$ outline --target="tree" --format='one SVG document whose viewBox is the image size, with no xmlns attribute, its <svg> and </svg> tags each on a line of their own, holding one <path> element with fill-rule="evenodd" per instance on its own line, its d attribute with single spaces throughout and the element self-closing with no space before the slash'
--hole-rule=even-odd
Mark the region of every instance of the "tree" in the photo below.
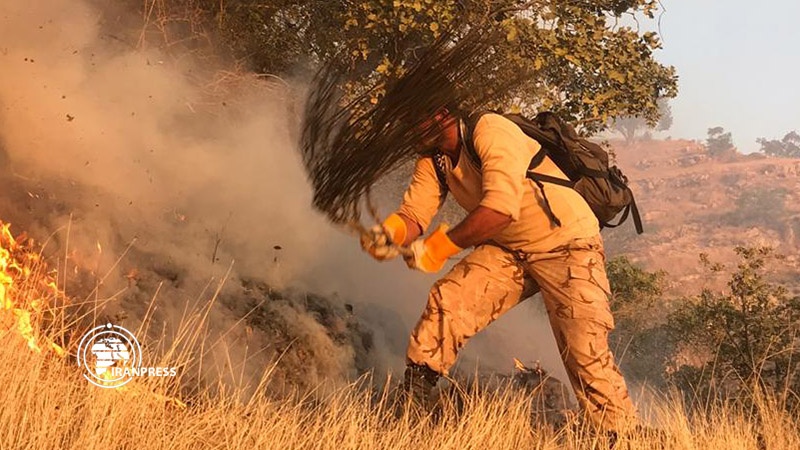
<svg viewBox="0 0 800 450">
<path fill-rule="evenodd" d="M 672 126 L 673 120 L 671 109 L 666 99 L 661 98 L 658 103 L 660 118 L 655 126 L 651 123 L 641 117 L 624 117 L 616 119 L 613 123 L 614 129 L 622 134 L 628 144 L 634 142 L 636 138 L 636 134 L 639 130 L 648 129 L 653 129 L 656 131 L 666 131 Z"/>
<path fill-rule="evenodd" d="M 674 68 L 662 65 L 653 58 L 653 52 L 662 46 L 656 32 L 643 32 L 622 23 L 625 15 L 652 20 L 658 12 L 658 0 L 604 0 L 592 2 L 558 2 L 506 0 L 363 0 L 356 2 L 336 0 L 162 0 L 158 3 L 163 25 L 172 17 L 179 31 L 205 29 L 229 53 L 256 71 L 280 74 L 301 67 L 303 63 L 338 58 L 360 73 L 372 74 L 370 81 L 395 78 L 419 49 L 447 31 L 456 37 L 471 24 L 493 21 L 492 28 L 503 31 L 492 43 L 492 51 L 502 62 L 485 82 L 500 84 L 515 77 L 524 77 L 525 81 L 517 90 L 498 100 L 498 106 L 508 109 L 518 108 L 526 112 L 548 109 L 558 112 L 566 119 L 581 122 L 585 131 L 590 132 L 606 128 L 612 117 L 637 116 L 656 124 L 659 116 L 658 99 L 676 96 L 677 78 Z M 187 15 L 197 20 L 191 27 L 184 26 Z"/>
<path fill-rule="evenodd" d="M 706 145 L 708 152 L 711 156 L 719 156 L 730 152 L 735 149 L 732 140 L 732 136 L 730 132 L 725 132 L 724 128 L 718 126 L 708 129 L 708 136 Z"/>
<path fill-rule="evenodd" d="M 792 158 L 800 158 L 800 135 L 795 131 L 791 131 L 784 136 L 781 140 L 768 140 L 764 138 L 759 138 L 755 141 L 761 145 L 760 151 L 768 156 Z"/>
<path fill-rule="evenodd" d="M 715 292 L 705 288 L 698 296 L 683 299 L 677 309 L 669 318 L 671 333 L 679 339 L 678 350 L 701 359 L 698 365 L 683 365 L 674 375 L 675 381 L 695 392 L 699 391 L 724 397 L 738 396 L 756 386 L 766 391 L 779 392 L 787 388 L 797 392 L 800 388 L 800 347 L 798 340 L 800 336 L 800 297 L 791 297 L 785 287 L 771 283 L 767 278 L 769 263 L 779 258 L 770 247 L 738 247 L 739 264 L 729 277 L 727 292 Z M 719 273 L 725 269 L 723 265 L 709 263 L 707 257 L 702 258 L 710 272 Z"/>
</svg>

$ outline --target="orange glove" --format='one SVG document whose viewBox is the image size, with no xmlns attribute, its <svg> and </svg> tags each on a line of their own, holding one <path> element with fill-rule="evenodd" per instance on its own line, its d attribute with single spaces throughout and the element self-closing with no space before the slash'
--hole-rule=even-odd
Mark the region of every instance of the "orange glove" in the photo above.
<svg viewBox="0 0 800 450">
<path fill-rule="evenodd" d="M 403 244 L 407 235 L 407 230 L 405 222 L 398 214 L 394 213 L 386 218 L 382 225 L 375 225 L 368 231 L 361 234 L 361 245 L 364 250 L 377 260 L 382 261 L 394 258 L 400 253 L 396 247 Z"/>
<path fill-rule="evenodd" d="M 424 239 L 418 239 L 410 245 L 411 254 L 405 258 L 408 267 L 428 273 L 435 273 L 442 269 L 447 259 L 463 250 L 451 241 L 446 232 L 449 227 L 445 224 L 441 224 L 431 235 Z"/>
</svg>

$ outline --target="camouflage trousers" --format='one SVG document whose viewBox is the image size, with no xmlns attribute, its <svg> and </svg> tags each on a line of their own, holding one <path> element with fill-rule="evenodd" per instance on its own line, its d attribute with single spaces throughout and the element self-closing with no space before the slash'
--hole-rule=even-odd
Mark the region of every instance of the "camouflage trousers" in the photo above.
<svg viewBox="0 0 800 450">
<path fill-rule="evenodd" d="M 601 236 L 574 240 L 547 253 L 528 254 L 513 252 L 492 244 L 485 244 L 477 247 L 431 288 L 425 310 L 412 333 L 407 352 L 408 363 L 423 364 L 445 376 L 455 362 L 459 351 L 471 337 L 526 298 L 541 292 L 551 327 L 570 381 L 580 405 L 596 425 L 609 430 L 621 430 L 636 423 L 636 411 L 629 397 L 626 385 L 608 345 L 608 336 L 614 325 L 608 299 L 610 291 L 605 269 L 605 257 Z"/>
</svg>

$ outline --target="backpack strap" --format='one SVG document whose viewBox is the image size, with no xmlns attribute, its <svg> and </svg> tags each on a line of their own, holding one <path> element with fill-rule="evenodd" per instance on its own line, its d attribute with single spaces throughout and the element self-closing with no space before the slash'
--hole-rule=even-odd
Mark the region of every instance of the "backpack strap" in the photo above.
<svg viewBox="0 0 800 450">
<path fill-rule="evenodd" d="M 544 161 L 544 157 L 547 155 L 547 151 L 544 147 L 540 147 L 540 149 L 532 158 L 529 164 L 528 173 L 532 174 L 534 169 L 540 165 Z"/>
<path fill-rule="evenodd" d="M 528 178 L 532 180 L 536 184 L 540 191 L 542 195 L 544 206 L 544 210 L 546 214 L 553 224 L 558 227 L 562 225 L 560 220 L 553 212 L 546 194 L 543 183 L 538 179 L 528 176 Z"/>
<path fill-rule="evenodd" d="M 643 224 L 637 207 L 634 199 L 632 198 L 630 203 L 623 211 L 622 215 L 616 224 L 608 223 L 601 223 L 601 227 L 615 228 L 621 225 L 628 217 L 630 213 L 632 216 L 637 234 L 643 234 Z"/>
<path fill-rule="evenodd" d="M 534 172 L 533 169 L 539 165 L 544 158 L 546 151 L 542 147 L 532 160 L 527 172 L 527 178 L 533 180 L 539 188 L 543 197 L 545 207 L 545 211 L 552 222 L 560 227 L 561 225 L 560 219 L 553 213 L 548 200 L 542 183 L 545 182 L 562 186 L 574 189 L 575 183 L 572 181 Z M 538 158 L 538 161 L 534 161 Z"/>
<path fill-rule="evenodd" d="M 440 193 L 440 202 L 442 202 L 445 198 L 449 189 L 448 188 L 446 180 L 446 163 L 445 161 L 446 155 L 440 151 L 437 151 L 432 157 L 432 159 L 437 179 L 439 183 Z"/>
<path fill-rule="evenodd" d="M 638 235 L 643 233 L 643 225 L 642 220 L 640 215 L 634 198 L 632 196 L 631 203 L 629 206 L 632 212 L 636 231 Z"/>
<path fill-rule="evenodd" d="M 555 184 L 574 189 L 575 185 L 575 182 L 547 175 L 534 172 L 530 169 L 527 174 L 527 178 L 534 180 L 539 181 Z"/>
<path fill-rule="evenodd" d="M 459 125 L 459 131 L 469 158 L 477 169 L 480 171 L 482 167 L 482 163 L 474 145 L 474 130 L 477 123 L 482 116 L 490 112 L 491 111 L 479 111 L 469 115 L 466 120 L 461 119 Z"/>
<path fill-rule="evenodd" d="M 620 219 L 616 224 L 607 223 L 601 224 L 606 227 L 614 228 L 623 223 L 631 213 L 637 234 L 643 234 L 643 225 L 641 217 L 632 192 L 630 190 L 627 177 L 619 170 L 617 166 L 613 166 L 609 168 L 608 175 L 608 179 L 612 185 L 630 192 L 631 199 L 630 203 L 625 209 Z"/>
<path fill-rule="evenodd" d="M 575 184 L 571 182 L 546 175 L 534 174 L 533 169 L 539 166 L 547 155 L 546 147 L 542 145 L 539 150 L 532 158 L 529 164 L 527 172 L 527 178 L 531 179 L 538 187 L 542 196 L 543 202 L 543 208 L 547 216 L 555 226 L 561 227 L 561 221 L 554 213 L 548 199 L 542 182 L 551 182 L 572 188 Z M 470 114 L 465 122 L 461 121 L 461 134 L 464 138 L 464 142 L 467 154 L 478 170 L 480 170 L 482 166 L 481 162 L 474 145 L 474 130 L 478 122 L 482 116 L 493 111 L 489 111 L 483 110 Z M 518 126 L 521 126 L 516 121 L 505 115 L 498 113 L 509 119 Z"/>
</svg>

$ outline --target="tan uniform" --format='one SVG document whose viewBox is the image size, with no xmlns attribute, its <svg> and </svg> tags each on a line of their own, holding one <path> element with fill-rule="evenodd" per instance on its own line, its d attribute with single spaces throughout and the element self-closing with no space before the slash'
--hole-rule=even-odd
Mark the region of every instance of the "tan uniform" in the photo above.
<svg viewBox="0 0 800 450">
<path fill-rule="evenodd" d="M 525 135 L 516 125 L 499 115 L 489 114 L 481 118 L 474 131 L 475 147 L 482 164 L 480 169 L 474 166 L 463 148 L 455 168 L 448 164 L 446 177 L 449 190 L 460 205 L 470 211 L 481 205 L 509 215 L 514 221 L 489 243 L 478 246 L 432 287 L 425 310 L 410 339 L 407 356 L 410 363 L 425 365 L 446 376 L 467 340 L 521 301 L 537 292 L 541 292 L 562 358 L 579 402 L 597 424 L 616 431 L 635 422 L 635 412 L 622 376 L 608 347 L 608 333 L 615 326 L 607 299 L 610 291 L 605 271 L 605 256 L 596 218 L 584 200 L 573 189 L 545 183 L 545 191 L 552 210 L 562 223 L 560 228 L 552 224 L 544 209 L 540 189 L 524 176 L 530 161 L 540 145 Z M 440 197 L 439 184 L 431 158 L 422 158 L 417 163 L 415 173 L 398 212 L 415 221 L 425 230 L 438 210 Z M 553 162 L 547 157 L 536 172 L 566 178 Z"/>
</svg>

